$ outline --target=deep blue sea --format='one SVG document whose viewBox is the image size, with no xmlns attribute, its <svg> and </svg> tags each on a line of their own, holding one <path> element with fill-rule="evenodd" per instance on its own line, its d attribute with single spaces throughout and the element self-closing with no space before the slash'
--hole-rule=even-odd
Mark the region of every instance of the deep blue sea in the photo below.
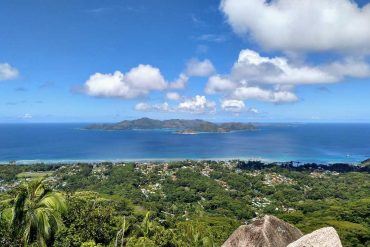
<svg viewBox="0 0 370 247">
<path fill-rule="evenodd" d="M 257 131 L 252 131 L 225 133 L 205 133 L 194 135 L 187 135 L 177 134 L 170 130 L 151 130 L 113 131 L 85 130 L 81 129 L 87 124 L 0 124 L 0 162 L 7 162 L 13 160 L 25 163 L 40 161 L 51 162 L 74 161 L 99 161 L 108 160 L 112 161 L 127 160 L 146 160 L 153 159 L 157 160 L 176 159 L 229 159 L 233 158 L 246 159 L 262 159 L 276 161 L 325 162 L 358 162 L 370 157 L 370 124 L 280 124 L 259 126 Z"/>
</svg>

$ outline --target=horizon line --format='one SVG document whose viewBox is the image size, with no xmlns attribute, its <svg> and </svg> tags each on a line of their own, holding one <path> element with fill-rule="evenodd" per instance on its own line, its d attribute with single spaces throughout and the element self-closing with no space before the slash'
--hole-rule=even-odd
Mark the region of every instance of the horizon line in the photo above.
<svg viewBox="0 0 370 247">
<path fill-rule="evenodd" d="M 370 120 L 368 121 L 216 121 L 208 120 L 197 118 L 192 119 L 171 118 L 167 119 L 151 119 L 154 120 L 158 120 L 162 121 L 169 120 L 201 120 L 216 123 L 231 123 L 229 122 L 237 123 L 241 123 L 264 124 L 370 124 Z M 8 122 L 0 122 L 0 124 L 111 124 L 118 123 L 124 121 L 133 121 L 141 118 L 137 118 L 135 119 L 125 119 L 117 121 L 75 121 L 53 121 L 49 122 L 39 121 L 28 121 Z"/>
</svg>

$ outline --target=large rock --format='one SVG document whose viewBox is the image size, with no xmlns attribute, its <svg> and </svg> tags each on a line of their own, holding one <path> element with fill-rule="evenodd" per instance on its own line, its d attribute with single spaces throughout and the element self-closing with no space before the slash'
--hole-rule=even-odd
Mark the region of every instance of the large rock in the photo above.
<svg viewBox="0 0 370 247">
<path fill-rule="evenodd" d="M 260 219 L 255 221 L 248 225 L 243 225 L 236 229 L 230 237 L 226 241 L 222 246 L 225 247 L 284 247 L 298 239 L 303 235 L 300 230 L 293 226 L 273 216 L 267 215 Z"/>
<path fill-rule="evenodd" d="M 317 230 L 309 234 L 305 235 L 296 241 L 288 245 L 288 247 L 342 247 L 342 245 L 339 237 L 336 231 L 333 227 L 326 227 Z"/>
</svg>

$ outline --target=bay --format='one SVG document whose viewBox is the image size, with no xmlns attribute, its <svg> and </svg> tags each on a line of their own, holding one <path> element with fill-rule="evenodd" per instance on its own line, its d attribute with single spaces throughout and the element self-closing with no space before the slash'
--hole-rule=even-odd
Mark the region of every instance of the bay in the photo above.
<svg viewBox="0 0 370 247">
<path fill-rule="evenodd" d="M 273 161 L 291 161 L 327 163 L 334 162 L 341 162 L 356 163 L 370 157 L 370 124 L 261 124 L 256 131 L 246 131 L 226 133 L 204 133 L 193 135 L 176 134 L 174 130 L 140 130 L 116 131 L 82 130 L 88 124 L 0 124 L 0 162 L 8 162 L 14 160 L 24 163 L 31 163 L 40 161 L 52 162 L 141 160 L 207 159 L 259 159 Z"/>
</svg>

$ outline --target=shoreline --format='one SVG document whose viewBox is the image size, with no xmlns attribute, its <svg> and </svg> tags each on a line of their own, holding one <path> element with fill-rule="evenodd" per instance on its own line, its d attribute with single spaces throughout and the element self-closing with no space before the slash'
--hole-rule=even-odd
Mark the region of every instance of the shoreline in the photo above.
<svg viewBox="0 0 370 247">
<path fill-rule="evenodd" d="M 336 160 L 328 160 L 326 161 L 322 160 L 302 161 L 290 159 L 276 159 L 272 158 L 252 157 L 212 157 L 208 158 L 133 158 L 111 159 L 34 159 L 26 160 L 28 159 L 20 160 L 0 160 L 0 165 L 21 165 L 44 164 L 48 164 L 52 165 L 57 164 L 70 164 L 70 165 L 78 163 L 92 164 L 107 163 L 137 162 L 165 162 L 188 161 L 219 161 L 217 162 L 226 161 L 238 160 L 243 161 L 260 161 L 264 163 L 287 163 L 291 162 L 298 165 L 309 164 L 309 163 L 324 164 L 326 165 L 331 164 L 340 163 L 352 165 L 359 165 L 363 161 L 367 159 L 366 157 L 362 160 L 356 161 Z"/>
</svg>

